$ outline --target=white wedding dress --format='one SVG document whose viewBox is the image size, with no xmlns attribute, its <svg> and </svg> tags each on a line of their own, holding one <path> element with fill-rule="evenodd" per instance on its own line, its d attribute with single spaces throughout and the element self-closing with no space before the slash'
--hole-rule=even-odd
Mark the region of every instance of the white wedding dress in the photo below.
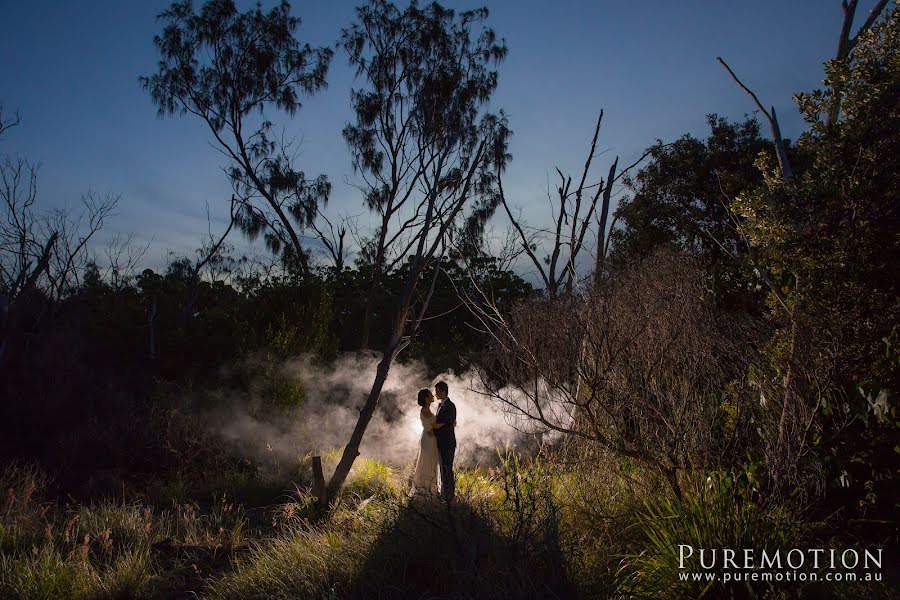
<svg viewBox="0 0 900 600">
<path fill-rule="evenodd" d="M 423 426 L 423 432 L 420 440 L 418 456 L 411 484 L 410 494 L 429 493 L 433 494 L 437 492 L 437 476 L 439 456 L 436 439 L 431 427 L 436 417 L 428 409 L 423 409 L 419 415 Z"/>
</svg>

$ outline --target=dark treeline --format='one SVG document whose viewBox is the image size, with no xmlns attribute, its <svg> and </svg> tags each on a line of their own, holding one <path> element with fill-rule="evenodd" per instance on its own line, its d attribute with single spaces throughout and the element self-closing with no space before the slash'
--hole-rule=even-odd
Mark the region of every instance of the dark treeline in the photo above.
<svg viewBox="0 0 900 600">
<path fill-rule="evenodd" d="M 595 174 L 603 112 L 598 117 L 585 163 L 547 191 L 553 222 L 528 225 L 504 189 L 511 131 L 506 114 L 487 110 L 508 47 L 487 24 L 488 10 L 456 12 L 435 4 L 400 8 L 382 0 L 363 4 L 335 47 L 356 71 L 352 120 L 343 131 L 365 209 L 377 224 L 370 232 L 324 214 L 332 184 L 325 175 L 306 176 L 269 119 L 280 113 L 299 118 L 303 97 L 323 92 L 334 51 L 301 43 L 289 4 L 241 12 L 230 0 L 211 0 L 198 9 L 178 1 L 160 16 L 157 69 L 140 80 L 161 116 L 191 118 L 207 124 L 233 189 L 228 227 L 158 272 L 141 265 L 144 248 L 116 237 L 102 251 L 97 241 L 119 198 L 86 195 L 81 213 L 41 212 L 34 164 L 11 156 L 2 164 L 4 213 L 0 231 L 0 460 L 9 465 L 0 480 L 0 591 L 17 598 L 54 596 L 34 582 L 52 580 L 82 591 L 61 597 L 173 597 L 195 591 L 212 598 L 413 597 L 441 593 L 463 597 L 833 597 L 890 595 L 891 580 L 848 587 L 681 581 L 674 548 L 883 548 L 889 565 L 898 539 L 898 340 L 900 73 L 900 13 L 882 1 L 853 36 L 856 1 L 845 3 L 838 53 L 826 62 L 823 88 L 794 96 L 807 125 L 797 141 L 782 138 L 774 109 L 767 109 L 722 58 L 721 64 L 759 110 L 737 122 L 709 114 L 709 131 L 654 144 L 632 166 L 613 161 Z M 357 454 L 392 366 L 419 360 L 430 374 L 467 370 L 480 376 L 479 391 L 523 432 L 547 441 L 530 453 L 501 452 L 493 465 L 461 469 L 456 506 L 416 507 L 395 468 Z M 272 465 L 224 444 L 203 422 L 227 388 L 253 416 L 277 429 L 288 419 L 304 419 L 305 384 L 278 367 L 301 355 L 324 369 L 349 352 L 373 356 L 379 366 L 343 448 L 323 448 L 331 481 L 313 480 L 310 456 Z M 265 244 L 266 257 L 237 257 L 227 238 L 238 233 Z M 0 145 L 13 147 L 19 118 L 0 113 Z"/>
<path fill-rule="evenodd" d="M 263 269 L 248 269 L 226 255 L 220 255 L 216 275 L 195 280 L 190 259 L 174 259 L 163 274 L 147 269 L 133 277 L 120 277 L 116 284 L 103 277 L 96 263 L 87 262 L 81 282 L 63 298 L 54 299 L 35 289 L 18 317 L 24 336 L 9 340 L 23 345 L 8 347 L 3 364 L 3 448 L 5 460 L 39 458 L 51 466 L 65 464 L 64 479 L 83 480 L 99 469 L 114 468 L 143 474 L 167 466 L 156 453 L 148 455 L 140 424 L 149 422 L 154 405 L 164 402 L 159 390 L 201 388 L 219 381 L 222 367 L 236 364 L 246 356 L 260 356 L 271 370 L 290 357 L 311 353 L 322 365 L 334 360 L 339 353 L 359 350 L 371 267 L 317 270 L 306 277 L 263 273 Z M 464 270 L 459 261 L 443 259 L 431 304 L 433 316 L 422 323 L 420 337 L 405 353 L 406 360 L 422 360 L 433 373 L 463 370 L 476 359 L 484 341 L 475 329 L 476 323 L 457 297 L 456 288 L 469 285 L 472 275 L 495 290 L 499 301 L 510 304 L 532 295 L 532 287 L 512 271 L 499 269 L 496 257 L 475 258 L 477 271 Z M 388 337 L 390 324 L 381 317 L 391 311 L 409 266 L 403 265 L 381 277 L 375 291 L 371 339 L 376 345 Z M 255 373 L 244 373 L 245 379 L 232 382 L 238 387 L 249 385 Z M 123 436 L 111 453 L 111 433 Z M 109 431 L 124 422 L 129 425 L 125 431 Z"/>
</svg>

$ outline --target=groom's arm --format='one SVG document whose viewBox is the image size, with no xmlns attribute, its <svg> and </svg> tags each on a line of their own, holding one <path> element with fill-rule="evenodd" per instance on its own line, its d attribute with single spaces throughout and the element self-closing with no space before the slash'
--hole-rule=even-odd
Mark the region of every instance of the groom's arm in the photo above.
<svg viewBox="0 0 900 600">
<path fill-rule="evenodd" d="M 455 425 L 456 417 L 456 412 L 455 405 L 449 404 L 439 412 L 436 418 L 435 428 L 442 427 L 446 425 Z"/>
<path fill-rule="evenodd" d="M 444 416 L 445 408 L 441 407 L 438 411 L 432 424 L 432 430 L 436 430 L 442 428 L 446 423 L 444 420 Z"/>
</svg>

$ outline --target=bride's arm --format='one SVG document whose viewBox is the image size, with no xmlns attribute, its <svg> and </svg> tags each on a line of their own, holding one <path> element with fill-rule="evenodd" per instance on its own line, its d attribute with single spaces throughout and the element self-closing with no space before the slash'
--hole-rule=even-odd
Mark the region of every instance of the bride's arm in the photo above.
<svg viewBox="0 0 900 600">
<path fill-rule="evenodd" d="M 429 434 L 433 434 L 433 428 L 435 416 L 433 415 L 425 416 L 425 409 L 422 409 L 420 416 L 425 432 Z"/>
</svg>

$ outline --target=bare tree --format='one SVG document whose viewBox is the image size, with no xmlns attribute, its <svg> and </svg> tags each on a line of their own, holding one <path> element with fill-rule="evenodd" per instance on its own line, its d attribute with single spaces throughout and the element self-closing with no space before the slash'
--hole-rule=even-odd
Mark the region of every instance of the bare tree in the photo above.
<svg viewBox="0 0 900 600">
<path fill-rule="evenodd" d="M 25 306 L 38 300 L 41 307 L 37 314 L 42 315 L 77 288 L 89 259 L 86 249 L 90 241 L 116 207 L 119 198 L 111 194 L 103 196 L 90 192 L 82 196 L 82 209 L 76 213 L 59 209 L 43 213 L 36 211 L 38 168 L 22 158 L 5 157 L 0 165 L 0 198 L 2 214 L 0 221 L 0 350 L 0 362 L 15 339 L 22 335 L 23 324 L 19 316 Z"/>
<path fill-rule="evenodd" d="M 230 161 L 227 173 L 239 202 L 237 224 L 252 240 L 261 234 L 270 250 L 282 256 L 286 265 L 304 274 L 309 272 L 307 253 L 299 236 L 317 213 L 318 205 L 327 201 L 330 186 L 324 175 L 311 179 L 295 167 L 296 160 L 290 144 L 272 135 L 273 124 L 264 117 L 260 123 L 250 117 L 257 111 L 262 116 L 266 108 L 277 108 L 293 116 L 301 107 L 300 94 L 312 95 L 326 86 L 325 78 L 332 53 L 330 49 L 303 45 L 293 36 L 301 20 L 290 15 L 290 5 L 285 0 L 266 14 L 259 7 L 244 13 L 239 12 L 232 0 L 208 0 L 197 14 L 189 0 L 173 3 L 159 18 L 165 23 L 163 32 L 153 40 L 161 56 L 157 73 L 140 79 L 158 108 L 159 115 L 192 114 L 207 124 L 215 140 L 214 146 Z"/>
<path fill-rule="evenodd" d="M 720 57 L 716 58 L 728 72 L 734 80 L 753 100 L 758 109 L 766 118 L 770 126 L 772 139 L 775 146 L 776 154 L 782 177 L 786 180 L 793 179 L 793 173 L 788 160 L 783 138 L 781 134 L 776 112 L 773 105 L 769 111 L 767 111 L 757 97 L 735 74 L 725 61 Z"/>
<path fill-rule="evenodd" d="M 125 235 L 118 233 L 109 238 L 106 242 L 103 251 L 105 258 L 105 268 L 101 277 L 115 290 L 121 290 L 131 282 L 135 277 L 138 266 L 149 248 L 151 242 L 141 245 L 137 244 L 134 232 Z"/>
<path fill-rule="evenodd" d="M 317 219 L 311 219 L 310 227 L 316 235 L 316 239 L 323 247 L 335 270 L 337 278 L 341 278 L 350 250 L 347 241 L 347 234 L 352 232 L 354 221 L 351 217 L 347 216 L 342 217 L 335 223 L 320 211 Z"/>
<path fill-rule="evenodd" d="M 100 195 L 90 191 L 81 198 L 82 210 L 76 213 L 61 209 L 55 209 L 45 213 L 35 211 L 38 168 L 22 158 L 6 157 L 0 165 L 0 197 L 2 201 L 3 219 L 0 223 L 0 289 L 10 304 L 22 294 L 39 287 L 52 300 L 60 300 L 77 287 L 88 259 L 85 250 L 90 240 L 102 227 L 106 219 L 114 210 L 120 198 L 111 194 Z"/>
<path fill-rule="evenodd" d="M 37 181 L 38 167 L 29 163 L 25 159 L 6 157 L 0 167 L 3 187 L 0 191 L 3 201 L 4 219 L 0 227 L 0 269 L 3 292 L 8 302 L 12 301 L 25 289 L 33 287 L 47 266 L 56 241 L 55 237 L 40 243 L 36 240 L 37 218 L 34 211 L 34 205 L 37 195 Z"/>
<path fill-rule="evenodd" d="M 3 137 L 8 130 L 19 125 L 21 121 L 18 111 L 11 117 L 7 117 L 4 113 L 4 108 L 2 104 L 0 104 L 0 139 L 3 139 Z"/>
<path fill-rule="evenodd" d="M 510 226 L 500 229 L 494 226 L 488 226 L 483 234 L 482 247 L 478 249 L 483 255 L 496 259 L 496 266 L 499 271 L 508 271 L 513 269 L 524 253 L 519 234 Z M 466 255 L 462 248 L 458 250 L 461 256 Z"/>
<path fill-rule="evenodd" d="M 40 222 L 40 237 L 47 240 L 56 235 L 55 251 L 51 255 L 50 263 L 46 273 L 47 288 L 53 301 L 57 301 L 71 294 L 81 285 L 83 273 L 90 260 L 87 250 L 89 242 L 103 226 L 105 221 L 117 207 L 120 197 L 111 193 L 101 194 L 91 191 L 81 197 L 81 209 L 77 211 L 58 209 L 51 210 Z"/>
<path fill-rule="evenodd" d="M 578 295 L 533 299 L 505 313 L 484 292 L 478 297 L 467 296 L 467 302 L 491 340 L 481 381 L 487 395 L 507 411 L 512 423 L 528 433 L 553 434 L 599 446 L 620 456 L 633 459 L 662 475 L 676 494 L 681 494 L 678 472 L 692 466 L 717 467 L 728 452 L 740 447 L 737 431 L 727 431 L 725 406 L 729 401 L 740 411 L 753 399 L 742 379 L 755 347 L 751 324 L 726 323 L 716 312 L 701 269 L 690 257 L 662 251 Z"/>
<path fill-rule="evenodd" d="M 538 274 L 546 292 L 551 297 L 572 292 L 578 281 L 579 260 L 582 254 L 588 251 L 586 244 L 590 232 L 595 238 L 593 273 L 599 278 L 608 247 L 606 235 L 613 185 L 646 157 L 647 153 L 621 172 L 617 172 L 618 156 L 614 159 L 605 178 L 593 183 L 589 183 L 591 168 L 595 157 L 602 120 L 604 114 L 602 109 L 596 123 L 588 154 L 585 160 L 580 177 L 573 189 L 573 178 L 556 167 L 559 183 L 555 190 L 555 200 L 548 188 L 548 203 L 551 208 L 552 225 L 547 229 L 536 229 L 527 225 L 520 214 L 513 213 L 501 183 L 499 187 L 502 205 L 517 236 L 522 253 L 526 255 Z M 542 250 L 547 251 L 543 259 L 537 254 Z"/>
<path fill-rule="evenodd" d="M 426 312 L 440 269 L 436 268 L 451 236 L 477 236 L 499 203 L 496 180 L 509 158 L 506 145 L 509 133 L 504 115 L 486 113 L 486 104 L 496 86 L 496 73 L 488 68 L 503 58 L 507 50 L 491 29 L 482 29 L 476 38 L 472 29 L 487 17 L 487 9 L 456 13 L 435 3 L 421 9 L 414 3 L 402 12 L 383 0 L 374 0 L 357 11 L 359 22 L 343 33 L 342 40 L 360 74 L 372 88 L 353 92 L 358 122 L 344 130 L 359 169 L 364 176 L 367 204 L 382 217 L 375 252 L 376 261 L 390 269 L 389 248 L 394 262 L 405 259 L 409 264 L 375 379 L 355 427 L 327 489 L 331 498 L 339 491 L 359 453 L 359 447 L 394 359 L 412 341 Z M 435 266 L 429 283 L 419 281 L 429 266 Z"/>
</svg>

